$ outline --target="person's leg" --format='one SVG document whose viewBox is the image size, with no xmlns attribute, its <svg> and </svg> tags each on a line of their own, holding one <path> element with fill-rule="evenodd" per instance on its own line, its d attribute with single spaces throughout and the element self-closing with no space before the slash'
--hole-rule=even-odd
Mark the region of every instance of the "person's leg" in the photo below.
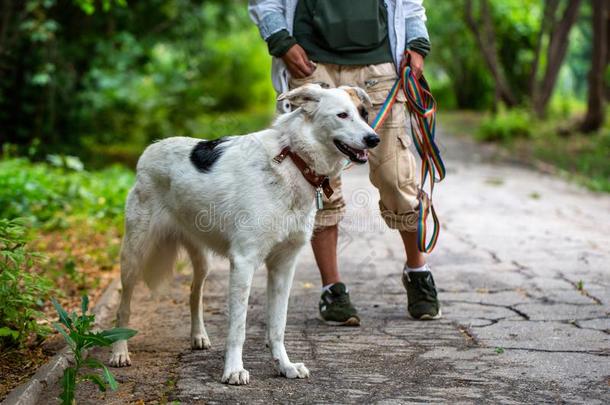
<svg viewBox="0 0 610 405">
<path fill-rule="evenodd" d="M 356 309 L 352 306 L 347 288 L 341 281 L 338 268 L 337 252 L 338 238 L 338 225 L 345 211 L 345 204 L 341 190 L 341 181 L 340 177 L 330 179 L 331 186 L 334 192 L 330 199 L 323 195 L 323 208 L 317 212 L 315 223 L 316 228 L 312 238 L 311 245 L 320 273 L 323 288 L 319 308 L 321 318 L 328 324 L 339 325 L 357 326 L 360 322 Z M 288 86 L 292 89 L 310 83 L 316 83 L 325 88 L 337 87 L 340 67 L 335 65 L 318 63 L 315 71 L 311 76 L 300 79 L 291 79 Z"/>
<path fill-rule="evenodd" d="M 407 124 L 403 93 L 399 93 L 398 101 L 393 107 L 387 119 L 378 131 L 381 141 L 377 147 L 369 151 L 370 180 L 379 191 L 381 214 L 388 226 L 399 231 L 402 239 L 406 255 L 406 260 L 403 273 L 403 282 L 407 291 L 409 312 L 412 317 L 418 319 L 437 319 L 440 315 L 440 309 L 434 282 L 424 254 L 419 251 L 417 241 L 417 229 L 419 201 L 419 184 L 416 176 L 417 168 L 415 158 L 409 149 L 410 139 L 407 134 Z M 386 64 L 367 67 L 367 76 L 363 81 L 373 104 L 372 118 L 378 112 L 396 78 L 393 66 Z"/>
<path fill-rule="evenodd" d="M 334 192 L 330 199 L 324 199 L 324 208 L 318 211 L 316 217 L 316 226 L 311 243 L 314 255 L 319 269 L 323 287 L 319 307 L 320 316 L 327 324 L 334 325 L 358 326 L 360 322 L 357 311 L 351 303 L 347 287 L 341 281 L 338 268 L 337 246 L 338 242 L 338 225 L 344 213 L 345 205 L 341 192 L 341 183 L 340 178 L 331 179 L 331 186 Z"/>
<path fill-rule="evenodd" d="M 315 230 L 311 242 L 312 249 L 314 254 L 317 265 L 319 269 L 323 287 L 340 282 L 340 278 L 338 268 L 337 252 L 338 234 L 338 225 L 331 225 L 333 226 L 320 227 Z"/>
<path fill-rule="evenodd" d="M 400 235 L 402 239 L 407 259 L 406 263 L 407 267 L 412 268 L 420 268 L 426 264 L 426 259 L 424 254 L 419 250 L 417 240 L 417 232 L 409 231 L 400 231 Z"/>
</svg>

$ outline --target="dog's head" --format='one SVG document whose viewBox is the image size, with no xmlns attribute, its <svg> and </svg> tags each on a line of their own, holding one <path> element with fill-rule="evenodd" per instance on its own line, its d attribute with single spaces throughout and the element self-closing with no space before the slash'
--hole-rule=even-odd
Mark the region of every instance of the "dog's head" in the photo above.
<svg viewBox="0 0 610 405">
<path fill-rule="evenodd" d="M 338 155 L 344 155 L 353 162 L 362 164 L 366 162 L 368 158 L 367 149 L 375 147 L 380 141 L 379 137 L 368 124 L 368 111 L 371 106 L 371 101 L 365 91 L 358 87 L 343 86 L 335 89 L 324 89 L 319 85 L 307 84 L 280 95 L 279 100 L 288 100 L 293 106 L 300 107 L 313 127 L 312 134 L 316 141 Z"/>
</svg>

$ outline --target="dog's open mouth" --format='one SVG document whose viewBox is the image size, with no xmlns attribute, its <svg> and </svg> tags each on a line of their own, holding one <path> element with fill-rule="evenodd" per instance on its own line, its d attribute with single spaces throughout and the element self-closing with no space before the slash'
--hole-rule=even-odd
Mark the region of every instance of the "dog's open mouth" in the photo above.
<svg viewBox="0 0 610 405">
<path fill-rule="evenodd" d="M 366 163 L 368 159 L 368 152 L 365 150 L 355 149 L 340 141 L 335 139 L 334 143 L 338 150 L 347 156 L 351 161 L 355 163 L 362 164 Z"/>
</svg>

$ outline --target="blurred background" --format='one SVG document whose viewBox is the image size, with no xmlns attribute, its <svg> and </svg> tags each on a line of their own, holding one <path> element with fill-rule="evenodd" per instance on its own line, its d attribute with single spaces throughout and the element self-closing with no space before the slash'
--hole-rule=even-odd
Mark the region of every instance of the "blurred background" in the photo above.
<svg viewBox="0 0 610 405">
<path fill-rule="evenodd" d="M 3 0 L 0 6 L 0 262 L 0 374 L 8 376 L 0 385 L 0 397 L 34 370 L 50 353 L 42 343 L 48 332 L 48 297 L 52 294 L 68 307 L 77 305 L 80 294 L 87 293 L 94 299 L 117 272 L 124 198 L 134 179 L 133 169 L 139 155 L 150 142 L 163 137 L 179 135 L 207 138 L 246 133 L 266 127 L 272 118 L 275 98 L 270 79 L 270 61 L 266 45 L 247 15 L 246 0 L 146 0 Z M 461 0 L 426 2 L 432 49 L 424 70 L 440 107 L 441 137 L 454 136 L 494 143 L 520 161 L 533 163 L 578 182 L 595 191 L 610 192 L 610 132 L 605 101 L 610 94 L 609 44 L 610 18 L 606 0 Z"/>
</svg>

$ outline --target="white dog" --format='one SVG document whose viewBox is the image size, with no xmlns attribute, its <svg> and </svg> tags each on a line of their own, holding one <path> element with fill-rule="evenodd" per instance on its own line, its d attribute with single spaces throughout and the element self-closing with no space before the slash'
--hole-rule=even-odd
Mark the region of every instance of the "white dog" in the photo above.
<svg viewBox="0 0 610 405">
<path fill-rule="evenodd" d="M 229 323 L 222 382 L 232 384 L 248 384 L 250 374 L 243 368 L 242 349 L 245 337 L 247 307 L 253 272 L 264 262 L 268 268 L 267 299 L 267 339 L 278 373 L 289 378 L 307 378 L 310 372 L 303 364 L 290 362 L 283 343 L 288 302 L 297 256 L 312 234 L 316 205 L 321 190 L 330 193 L 327 176 L 336 176 L 346 164 L 346 159 L 363 164 L 367 159 L 366 149 L 378 145 L 379 138 L 366 122 L 366 107 L 371 101 L 362 89 L 351 87 L 324 89 L 317 85 L 306 85 L 281 95 L 279 99 L 287 99 L 297 109 L 278 117 L 270 129 L 247 135 L 210 141 L 183 137 L 168 138 L 149 146 L 138 161 L 136 183 L 129 193 L 126 205 L 126 227 L 121 256 L 122 297 L 117 316 L 119 326 L 127 327 L 130 314 L 130 302 L 135 284 L 141 277 L 152 289 L 171 276 L 178 248 L 182 245 L 189 254 L 194 273 L 190 300 L 192 349 L 208 349 L 210 345 L 203 319 L 202 291 L 207 272 L 206 255 L 209 250 L 230 258 Z M 110 364 L 118 367 L 131 365 L 126 340 L 114 343 Z"/>
</svg>

